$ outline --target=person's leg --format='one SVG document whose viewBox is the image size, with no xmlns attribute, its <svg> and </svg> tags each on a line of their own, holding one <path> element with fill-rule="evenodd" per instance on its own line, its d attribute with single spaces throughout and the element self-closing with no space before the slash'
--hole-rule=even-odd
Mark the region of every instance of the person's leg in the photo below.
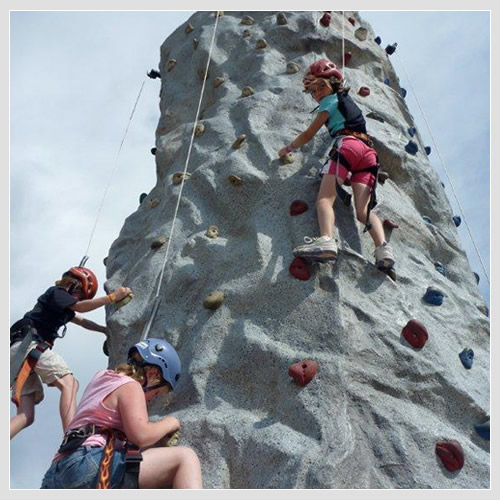
<svg viewBox="0 0 500 500">
<path fill-rule="evenodd" d="M 352 183 L 352 187 L 356 216 L 359 222 L 366 225 L 366 221 L 371 188 L 367 185 L 360 183 Z M 385 239 L 385 232 L 382 223 L 376 214 L 372 211 L 370 211 L 370 217 L 371 229 L 368 231 L 373 240 L 376 248 L 384 243 Z"/>
<path fill-rule="evenodd" d="M 161 447 L 159 448 L 151 448 L 143 452 L 143 460 L 140 465 L 139 482 L 139 488 L 144 489 L 172 488 L 181 489 L 202 489 L 202 479 L 200 462 L 196 454 L 192 449 L 184 447 Z"/>
<path fill-rule="evenodd" d="M 34 422 L 35 408 L 35 393 L 25 395 L 21 395 L 19 405 L 17 408 L 17 413 L 10 421 L 10 440 L 22 430 L 30 425 Z"/>
<path fill-rule="evenodd" d="M 325 236 L 332 238 L 334 233 L 335 216 L 334 213 L 333 206 L 336 196 L 336 179 L 335 175 L 325 174 L 322 179 L 316 202 L 317 218 L 319 227 L 320 237 Z"/>
<path fill-rule="evenodd" d="M 61 391 L 60 402 L 59 408 L 63 430 L 64 433 L 68 430 L 70 422 L 73 418 L 76 411 L 76 396 L 78 389 L 78 381 L 70 374 L 69 374 L 57 379 L 49 385 L 56 387 Z"/>
</svg>

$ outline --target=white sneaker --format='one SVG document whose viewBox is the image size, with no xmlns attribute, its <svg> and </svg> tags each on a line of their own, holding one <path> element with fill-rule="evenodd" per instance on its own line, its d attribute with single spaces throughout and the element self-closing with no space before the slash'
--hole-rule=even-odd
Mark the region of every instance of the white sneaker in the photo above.
<svg viewBox="0 0 500 500">
<path fill-rule="evenodd" d="M 374 254 L 377 268 L 392 268 L 395 262 L 393 253 L 392 248 L 386 241 L 383 244 L 376 248 Z"/>
<path fill-rule="evenodd" d="M 316 238 L 311 238 L 306 236 L 304 239 L 305 244 L 297 246 L 293 251 L 294 256 L 308 257 L 320 260 L 337 260 L 337 245 L 335 239 L 327 236 L 324 236 Z"/>
</svg>

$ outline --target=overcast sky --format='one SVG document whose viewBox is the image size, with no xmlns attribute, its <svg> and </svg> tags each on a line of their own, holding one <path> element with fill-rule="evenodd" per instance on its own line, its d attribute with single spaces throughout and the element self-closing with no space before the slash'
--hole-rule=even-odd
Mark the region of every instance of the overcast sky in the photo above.
<svg viewBox="0 0 500 500">
<path fill-rule="evenodd" d="M 96 272 L 102 288 L 106 276 L 103 260 L 129 214 L 137 209 L 141 193 L 151 191 L 156 181 L 154 156 L 150 153 L 159 116 L 160 81 L 147 78 L 146 71 L 158 67 L 160 45 L 171 32 L 190 17 L 191 12 L 24 12 L 11 12 L 10 23 L 10 325 L 34 305 L 38 296 L 72 265 L 77 265 L 85 252 L 103 193 L 112 171 L 119 146 L 143 81 L 144 87 L 101 213 L 89 253 L 88 266 Z M 398 42 L 397 55 L 390 56 L 403 85 L 408 91 L 407 102 L 420 133 L 434 150 L 429 158 L 443 180 L 454 214 L 461 214 L 401 65 L 403 60 L 452 180 L 488 274 L 490 273 L 490 43 L 489 12 L 360 12 L 382 39 L 382 45 Z M 62 437 L 58 409 L 59 391 L 45 388 L 46 399 L 36 408 L 36 422 L 12 441 L 10 451 L 10 488 L 38 488 Z M 81 383 L 79 396 L 95 371 L 108 365 L 101 348 L 105 336 L 70 325 L 66 338 L 57 341 L 55 350 L 63 356 Z M 474 271 L 480 275 L 480 290 L 489 307 L 489 287 L 464 223 L 457 229 Z M 104 309 L 86 315 L 98 323 L 104 323 Z"/>
</svg>

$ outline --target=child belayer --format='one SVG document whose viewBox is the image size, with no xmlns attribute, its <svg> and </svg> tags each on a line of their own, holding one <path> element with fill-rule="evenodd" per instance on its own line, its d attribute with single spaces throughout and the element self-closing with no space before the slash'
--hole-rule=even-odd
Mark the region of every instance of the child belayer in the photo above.
<svg viewBox="0 0 500 500">
<path fill-rule="evenodd" d="M 61 356 L 52 351 L 54 341 L 65 334 L 66 323 L 71 322 L 89 330 L 106 333 L 106 327 L 82 317 L 79 313 L 88 312 L 115 301 L 119 301 L 131 293 L 130 288 L 120 287 L 110 294 L 98 298 L 94 298 L 98 288 L 98 282 L 95 275 L 90 269 L 83 267 L 72 267 L 52 286 L 47 289 L 38 299 L 34 308 L 26 313 L 23 318 L 13 324 L 10 330 L 10 382 L 13 393 L 12 399 L 17 407 L 17 414 L 10 420 L 10 435 L 11 439 L 24 428 L 32 424 L 34 420 L 35 406 L 44 399 L 42 381 L 49 386 L 57 387 L 61 391 L 60 404 L 60 414 L 64 432 L 73 418 L 76 408 L 76 395 L 78 384 L 71 371 Z M 63 335 L 59 335 L 58 330 L 64 326 Z"/>
<path fill-rule="evenodd" d="M 365 225 L 375 244 L 375 261 L 378 268 L 389 271 L 395 265 L 392 249 L 385 239 L 384 229 L 381 221 L 371 210 L 376 204 L 375 196 L 378 168 L 378 158 L 371 139 L 366 130 L 366 124 L 361 111 L 348 94 L 349 88 L 344 87 L 344 77 L 334 63 L 326 59 L 320 59 L 309 67 L 303 79 L 304 92 L 309 93 L 319 103 L 317 115 L 309 127 L 278 153 L 280 157 L 308 143 L 324 124 L 334 141 L 329 155 L 331 160 L 323 168 L 322 179 L 316 202 L 317 217 L 321 236 L 313 238 L 304 237 L 305 244 L 296 247 L 293 251 L 294 255 L 322 261 L 336 261 L 338 249 L 334 236 L 335 216 L 333 206 L 337 192 L 337 184 L 343 185 L 349 174 L 357 219 Z"/>
</svg>

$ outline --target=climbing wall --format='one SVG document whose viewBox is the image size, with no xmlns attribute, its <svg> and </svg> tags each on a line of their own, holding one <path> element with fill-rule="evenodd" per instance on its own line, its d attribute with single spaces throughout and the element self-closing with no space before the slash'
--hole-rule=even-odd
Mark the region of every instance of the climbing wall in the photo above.
<svg viewBox="0 0 500 500">
<path fill-rule="evenodd" d="M 376 32 L 354 12 L 333 12 L 329 23 L 320 24 L 321 12 L 228 12 L 220 14 L 199 118 L 161 288 L 161 303 L 148 336 L 168 339 L 178 350 L 184 367 L 179 390 L 168 409 L 158 404 L 152 408 L 153 418 L 173 413 L 183 423 L 180 444 L 193 447 L 201 459 L 206 488 L 489 488 L 489 442 L 475 428 L 484 430 L 489 416 L 489 315 L 459 239 L 445 191 L 430 163 L 385 48 L 376 41 Z M 214 12 L 199 12 L 177 29 L 161 46 L 161 86 L 155 156 L 158 183 L 127 219 L 107 258 L 107 289 L 122 285 L 132 287 L 135 297 L 127 306 L 108 308 L 110 367 L 125 359 L 128 347 L 138 340 L 149 319 L 164 259 L 192 133 L 216 17 Z M 276 153 L 309 125 L 315 103 L 301 88 L 303 71 L 316 59 L 326 57 L 342 66 L 342 25 L 345 32 L 346 76 L 353 98 L 367 118 L 387 180 L 379 186 L 377 214 L 386 221 L 387 235 L 396 255 L 397 281 L 374 268 L 373 242 L 356 221 L 352 207 L 336 200 L 336 235 L 340 250 L 337 265 L 316 263 L 291 274 L 292 250 L 306 235 L 318 236 L 314 204 L 319 185 L 318 175 L 331 143 L 325 129 L 284 164 Z"/>
</svg>

